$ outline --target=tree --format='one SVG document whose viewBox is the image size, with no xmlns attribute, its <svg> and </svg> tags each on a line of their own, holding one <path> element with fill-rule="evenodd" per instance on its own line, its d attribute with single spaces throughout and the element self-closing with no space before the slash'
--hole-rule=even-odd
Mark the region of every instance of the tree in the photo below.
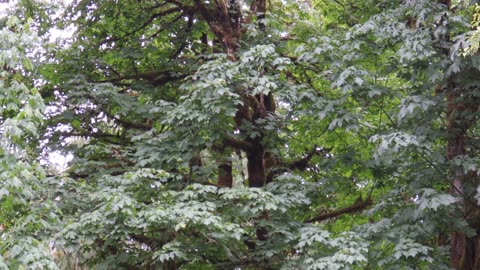
<svg viewBox="0 0 480 270">
<path fill-rule="evenodd" d="M 30 22 L 23 23 L 14 15 L 2 21 L 0 33 L 0 129 L 0 184 L 0 233 L 2 241 L 0 243 L 0 269 L 17 269 L 23 266 L 33 268 L 58 269 L 47 247 L 57 216 L 53 202 L 47 198 L 48 191 L 44 188 L 50 184 L 46 181 L 44 169 L 35 161 L 33 153 L 38 139 L 38 129 L 43 120 L 44 104 L 39 92 L 32 84 L 28 77 L 34 70 L 34 66 L 28 56 L 36 42 L 35 33 L 29 29 Z"/>
<path fill-rule="evenodd" d="M 478 32 L 475 28 L 479 10 L 465 3 L 440 0 L 395 1 L 303 1 L 227 0 L 97 1 L 77 0 L 64 9 L 63 20 L 55 22 L 53 10 L 31 2 L 20 3 L 19 18 L 33 17 L 44 46 L 35 70 L 24 53 L 17 64 L 4 66 L 3 83 L 11 86 L 11 78 L 36 83 L 48 109 L 43 111 L 37 91 L 23 88 L 24 96 L 3 96 L 2 127 L 17 118 L 27 133 L 10 134 L 5 127 L 2 133 L 11 143 L 5 152 L 12 157 L 6 172 L 17 176 L 24 165 L 33 166 L 26 181 L 0 190 L 2 235 L 55 243 L 56 265 L 45 251 L 33 259 L 21 257 L 13 245 L 0 246 L 5 265 L 34 267 L 38 257 L 42 268 L 143 269 L 444 269 L 475 269 L 479 267 L 477 146 Z M 44 173 L 49 151 L 57 151 L 74 157 L 65 173 Z M 55 26 L 75 28 L 72 39 L 50 44 L 47 30 Z M 24 219 L 41 221 L 27 230 L 18 229 Z M 25 155 L 14 158 L 15 149 L 25 149 Z M 9 25 L 4 30 L 15 36 L 16 28 Z M 43 203 L 26 204 L 24 190 L 29 200 Z M 13 47 L 24 43 L 15 39 Z M 10 178 L 0 180 L 8 185 Z"/>
</svg>

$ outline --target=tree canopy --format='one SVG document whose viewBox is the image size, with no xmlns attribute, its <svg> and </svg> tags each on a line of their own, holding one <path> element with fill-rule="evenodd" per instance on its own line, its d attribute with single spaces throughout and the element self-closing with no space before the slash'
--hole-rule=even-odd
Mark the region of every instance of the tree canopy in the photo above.
<svg viewBox="0 0 480 270">
<path fill-rule="evenodd" d="M 125 0 L 109 1 L 75 0 L 70 2 L 25 0 L 9 3 L 0 18 L 0 269 L 441 269 L 480 270 L 480 185 L 479 168 L 480 132 L 478 125 L 480 98 L 480 8 L 475 1 L 435 0 L 333 0 Z"/>
</svg>

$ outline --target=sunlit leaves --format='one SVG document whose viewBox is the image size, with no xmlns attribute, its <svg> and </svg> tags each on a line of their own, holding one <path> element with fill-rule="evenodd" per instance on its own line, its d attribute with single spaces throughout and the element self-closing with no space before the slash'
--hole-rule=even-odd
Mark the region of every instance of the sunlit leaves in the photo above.
<svg viewBox="0 0 480 270">
<path fill-rule="evenodd" d="M 58 269 L 46 244 L 49 239 L 46 232 L 54 227 L 56 216 L 52 211 L 50 216 L 44 212 L 52 210 L 50 201 L 41 195 L 47 187 L 43 170 L 34 159 L 32 153 L 36 146 L 40 124 L 43 123 L 45 106 L 38 90 L 32 87 L 33 81 L 26 76 L 35 69 L 29 57 L 36 44 L 36 34 L 30 30 L 28 24 L 22 23 L 17 17 L 10 17 L 5 26 L 0 31 L 0 144 L 2 148 L 0 156 L 0 182 L 2 187 L 0 191 L 0 232 L 2 239 L 0 243 L 0 265 L 7 264 L 9 269 L 18 269 L 24 267 L 35 269 Z"/>
<path fill-rule="evenodd" d="M 22 24 L 16 17 L 10 17 L 6 26 L 0 32 L 0 66 L 3 68 L 0 72 L 0 100 L 2 105 L 0 109 L 2 132 L 2 144 L 3 148 L 7 149 L 8 141 L 14 141 L 19 148 L 27 147 L 24 140 L 30 136 L 37 136 L 37 126 L 43 121 L 43 113 L 44 107 L 42 99 L 37 89 L 31 88 L 31 82 L 27 82 L 21 74 L 33 70 L 31 60 L 26 56 L 35 44 L 35 34 L 30 32 L 27 24 Z"/>
<path fill-rule="evenodd" d="M 436 212 L 438 208 L 446 206 L 451 205 L 457 202 L 456 198 L 449 194 L 438 194 L 435 190 L 431 189 L 424 189 L 421 196 L 420 197 L 416 203 L 420 204 L 419 205 L 419 209 L 421 210 L 430 209 Z"/>
<path fill-rule="evenodd" d="M 420 146 L 422 142 L 422 138 L 420 138 L 414 135 L 409 134 L 402 132 L 397 132 L 384 135 L 375 135 L 370 138 L 370 141 L 375 142 L 379 141 L 380 143 L 377 149 L 376 157 L 379 158 L 386 153 L 394 153 L 399 152 L 402 148 L 410 146 Z"/>
<path fill-rule="evenodd" d="M 154 261 L 166 262 L 172 260 L 185 259 L 190 260 L 197 257 L 197 253 L 192 251 L 191 241 L 207 247 L 219 243 L 229 243 L 230 248 L 243 250 L 242 239 L 256 227 L 255 222 L 239 223 L 240 220 L 254 219 L 266 211 L 272 213 L 277 211 L 284 212 L 289 204 L 280 196 L 258 189 L 239 188 L 235 189 L 219 189 L 215 187 L 195 184 L 177 192 L 165 189 L 158 190 L 153 202 L 143 203 L 135 199 L 141 194 L 135 192 L 139 187 L 131 189 L 117 182 L 121 186 L 107 187 L 91 195 L 92 203 L 98 203 L 95 211 L 82 215 L 77 222 L 68 226 L 62 233 L 64 239 L 70 242 L 69 247 L 74 242 L 83 244 L 84 248 L 95 243 L 89 240 L 92 233 L 105 234 L 120 241 L 117 245 L 124 248 L 128 248 L 133 256 L 150 251 L 132 247 L 132 243 L 143 244 L 134 235 L 152 231 L 163 231 L 162 235 L 176 235 L 176 238 L 167 237 L 168 243 L 162 246 L 150 246 L 153 252 L 150 258 Z M 279 233 L 290 233 L 287 228 L 279 226 Z M 117 178 L 132 177 L 128 174 Z M 145 176 L 152 177 L 149 171 Z M 118 220 L 125 220 L 121 225 Z M 128 231 L 133 235 L 123 234 Z M 272 234 L 276 229 L 272 227 Z"/>
<path fill-rule="evenodd" d="M 300 232 L 301 233 L 299 242 L 296 247 L 303 258 L 303 262 L 305 269 L 353 269 L 365 265 L 367 261 L 368 243 L 358 235 L 354 233 L 346 233 L 339 236 L 333 236 L 330 233 L 314 227 L 303 227 Z M 302 255 L 302 251 L 306 249 L 305 255 Z M 314 249 L 310 248 L 314 245 Z"/>
<path fill-rule="evenodd" d="M 9 250 L 5 253 L 4 257 L 9 261 L 9 268 L 5 269 L 21 269 L 26 266 L 30 267 L 34 269 L 49 269 L 54 270 L 59 269 L 57 265 L 54 262 L 52 254 L 48 250 L 47 246 L 44 246 L 44 244 L 32 237 L 23 237 L 18 239 L 8 239 L 10 240 L 14 240 L 10 242 L 11 245 Z M 1 268 L 1 262 L 0 265 Z"/>
</svg>

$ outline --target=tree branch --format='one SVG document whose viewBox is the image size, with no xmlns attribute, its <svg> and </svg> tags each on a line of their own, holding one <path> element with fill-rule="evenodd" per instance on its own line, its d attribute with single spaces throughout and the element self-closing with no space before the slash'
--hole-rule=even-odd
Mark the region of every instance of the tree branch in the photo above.
<svg viewBox="0 0 480 270">
<path fill-rule="evenodd" d="M 107 116 L 111 118 L 118 124 L 119 124 L 128 129 L 132 128 L 135 129 L 145 130 L 146 131 L 151 129 L 153 125 L 149 124 L 134 123 L 123 120 L 105 111 L 104 112 Z"/>
<path fill-rule="evenodd" d="M 164 0 L 167 2 L 175 5 L 183 9 L 185 8 L 185 6 L 181 1 L 173 0 Z"/>
<path fill-rule="evenodd" d="M 328 152 L 332 149 L 326 148 L 322 148 L 315 145 L 312 150 L 303 157 L 297 160 L 289 162 L 283 162 L 277 157 L 272 156 L 265 160 L 269 160 L 268 166 L 266 162 L 266 168 L 270 170 L 267 175 L 267 183 L 272 182 L 275 176 L 279 175 L 288 171 L 295 171 L 293 170 L 305 171 L 309 167 L 309 163 L 315 154 L 319 155 L 326 152 Z"/>
<path fill-rule="evenodd" d="M 172 13 L 181 11 L 183 10 L 179 7 L 174 7 L 155 13 L 143 23 L 140 27 L 136 29 L 131 32 L 127 33 L 126 36 L 129 36 L 145 28 L 152 23 L 155 19 Z"/>
<path fill-rule="evenodd" d="M 147 71 L 149 72 L 144 72 L 133 75 L 120 76 L 115 78 L 95 82 L 99 83 L 103 83 L 107 82 L 114 83 L 118 83 L 124 80 L 132 80 L 130 79 L 138 80 L 142 79 L 147 81 L 154 86 L 158 86 L 166 83 L 175 81 L 183 79 L 187 77 L 187 74 L 172 75 L 173 71 Z"/>
<path fill-rule="evenodd" d="M 321 148 L 315 145 L 312 150 L 305 155 L 305 156 L 298 160 L 291 162 L 287 167 L 292 170 L 298 170 L 302 171 L 306 169 L 309 165 L 309 161 L 312 159 L 315 154 L 320 154 L 330 150 L 330 149 Z"/>
<path fill-rule="evenodd" d="M 304 221 L 306 223 L 319 222 L 340 216 L 344 214 L 358 212 L 365 209 L 373 203 L 372 199 L 370 197 L 364 200 L 360 197 L 350 206 L 331 211 L 325 213 L 321 213 L 315 217 L 308 219 Z"/>
<path fill-rule="evenodd" d="M 255 146 L 251 143 L 241 140 L 239 140 L 228 136 L 223 139 L 224 144 L 231 147 L 242 150 L 247 151 L 253 151 L 255 148 Z"/>
</svg>

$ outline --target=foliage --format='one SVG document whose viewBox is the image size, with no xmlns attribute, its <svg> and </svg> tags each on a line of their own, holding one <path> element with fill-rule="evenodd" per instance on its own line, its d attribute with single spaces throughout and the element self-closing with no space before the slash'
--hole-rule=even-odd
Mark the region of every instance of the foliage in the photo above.
<svg viewBox="0 0 480 270">
<path fill-rule="evenodd" d="M 0 235 L 2 240 L 0 244 L 0 268 L 5 269 L 20 269 L 29 268 L 58 269 L 47 246 L 52 234 L 47 233 L 55 226 L 57 218 L 54 203 L 46 195 L 46 186 L 45 172 L 32 156 L 39 135 L 38 128 L 44 118 L 43 113 L 45 106 L 38 90 L 32 86 L 27 75 L 34 71 L 34 67 L 28 55 L 35 44 L 35 33 L 30 31 L 28 23 L 23 23 L 16 17 L 12 16 L 5 21 L 0 32 L 0 67 L 1 65 L 0 98 L 1 103 L 0 112 L 1 147 L 0 152 L 0 180 L 2 184 L 0 190 Z"/>
<path fill-rule="evenodd" d="M 174 1 L 99 1 L 77 0 L 61 10 L 61 3 L 40 4 L 30 0 L 19 4 L 15 16 L 5 21 L 0 36 L 1 140 L 0 201 L 0 269 L 314 269 L 474 269 L 480 265 L 480 250 L 465 250 L 479 239 L 478 136 L 478 6 L 442 0 L 390 1 L 292 1 Z M 65 172 L 55 171 L 48 163 L 52 152 L 73 158 Z M 48 36 L 54 28 L 75 29 L 72 38 L 52 43 Z"/>
</svg>

